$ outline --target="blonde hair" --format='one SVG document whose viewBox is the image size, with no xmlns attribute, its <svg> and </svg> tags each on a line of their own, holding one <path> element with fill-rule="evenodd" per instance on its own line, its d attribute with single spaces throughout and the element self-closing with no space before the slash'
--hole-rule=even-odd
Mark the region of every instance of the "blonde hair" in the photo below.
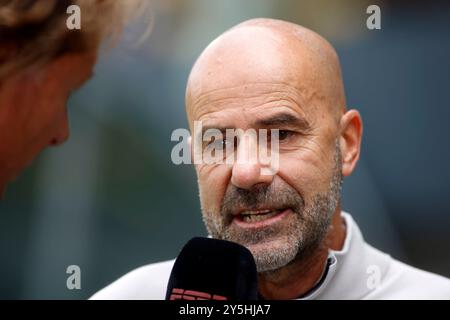
<svg viewBox="0 0 450 320">
<path fill-rule="evenodd" d="M 148 0 L 4 0 L 0 0 L 0 81 L 10 73 L 39 63 L 44 63 L 58 56 L 68 52 L 95 50 L 103 38 L 117 39 L 126 23 L 134 17 L 147 10 Z M 81 15 L 81 30 L 69 30 L 66 25 L 66 21 L 69 16 L 66 9 L 71 5 L 76 5 L 80 7 Z"/>
</svg>

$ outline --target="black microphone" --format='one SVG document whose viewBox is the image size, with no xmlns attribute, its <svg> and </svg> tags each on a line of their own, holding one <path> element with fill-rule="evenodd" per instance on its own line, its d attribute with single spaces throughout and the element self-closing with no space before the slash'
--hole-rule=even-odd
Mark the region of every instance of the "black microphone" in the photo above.
<svg viewBox="0 0 450 320">
<path fill-rule="evenodd" d="M 258 300 L 257 283 L 257 273 L 254 259 L 250 251 L 246 248 L 236 243 L 227 241 L 208 238 L 195 237 L 186 244 L 180 253 L 176 260 L 169 279 L 166 295 L 166 300 Z"/>
</svg>

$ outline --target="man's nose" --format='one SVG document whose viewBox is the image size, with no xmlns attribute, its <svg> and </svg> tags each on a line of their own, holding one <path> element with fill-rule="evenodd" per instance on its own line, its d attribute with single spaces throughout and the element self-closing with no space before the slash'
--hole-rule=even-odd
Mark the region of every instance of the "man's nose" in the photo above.
<svg viewBox="0 0 450 320">
<path fill-rule="evenodd" d="M 68 139 L 69 135 L 69 128 L 67 111 L 65 110 L 58 119 L 58 123 L 56 131 L 51 140 L 50 143 L 51 146 L 57 146 L 62 144 Z"/>
<path fill-rule="evenodd" d="M 258 155 L 257 140 L 247 136 L 246 138 L 242 139 L 237 147 L 237 158 L 233 165 L 232 170 L 231 183 L 237 187 L 243 189 L 249 189 L 258 184 L 270 184 L 273 179 L 273 175 L 265 175 L 262 170 L 263 166 L 259 160 Z"/>
</svg>

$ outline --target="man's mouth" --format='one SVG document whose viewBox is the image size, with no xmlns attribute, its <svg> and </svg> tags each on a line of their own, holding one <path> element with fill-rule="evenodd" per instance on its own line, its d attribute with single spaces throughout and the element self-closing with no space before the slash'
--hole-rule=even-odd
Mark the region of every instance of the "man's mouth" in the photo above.
<svg viewBox="0 0 450 320">
<path fill-rule="evenodd" d="M 270 218 L 275 216 L 281 212 L 283 210 L 275 210 L 265 209 L 267 210 L 246 211 L 241 212 L 238 216 L 238 218 L 245 222 L 249 223 L 262 221 Z"/>
<path fill-rule="evenodd" d="M 275 209 L 269 208 L 271 209 L 246 210 L 242 211 L 235 215 L 234 219 L 233 219 L 236 224 L 242 227 L 249 228 L 255 228 L 264 227 L 269 225 L 275 223 L 283 218 L 290 210 L 286 208 L 280 209 Z"/>
</svg>

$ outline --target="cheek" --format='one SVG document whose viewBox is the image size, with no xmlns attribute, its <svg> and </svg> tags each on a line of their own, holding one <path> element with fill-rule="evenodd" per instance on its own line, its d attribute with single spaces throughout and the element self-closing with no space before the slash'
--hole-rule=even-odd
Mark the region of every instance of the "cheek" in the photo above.
<svg viewBox="0 0 450 320">
<path fill-rule="evenodd" d="M 30 124 L 31 130 L 35 132 L 35 135 L 41 138 L 46 143 L 55 135 L 63 120 L 65 121 L 67 95 L 65 91 L 58 91 L 51 93 L 45 91 L 49 94 L 43 94 L 37 102 L 36 106 L 33 106 L 34 116 Z"/>
<path fill-rule="evenodd" d="M 230 180 L 231 170 L 228 166 L 224 165 L 217 165 L 213 166 L 203 165 L 197 165 L 196 168 L 198 179 L 199 188 L 202 204 L 205 209 L 209 211 L 218 212 L 219 210 L 228 185 Z"/>
<path fill-rule="evenodd" d="M 327 191 L 331 177 L 332 163 L 310 150 L 303 150 L 298 152 L 282 155 L 280 155 L 280 169 L 278 175 L 287 183 L 299 192 L 302 197 L 309 198 L 319 192 Z"/>
<path fill-rule="evenodd" d="M 59 91 L 53 90 L 54 88 L 49 88 L 47 83 L 40 84 L 30 80 L 15 84 L 12 84 L 10 89 L 5 96 L 6 101 L 0 101 L 2 111 L 0 115 L 8 126 L 9 137 L 14 140 L 14 146 L 19 150 L 33 149 L 33 145 L 41 143 L 55 126 L 58 118 L 65 112 L 65 94 Z"/>
</svg>

